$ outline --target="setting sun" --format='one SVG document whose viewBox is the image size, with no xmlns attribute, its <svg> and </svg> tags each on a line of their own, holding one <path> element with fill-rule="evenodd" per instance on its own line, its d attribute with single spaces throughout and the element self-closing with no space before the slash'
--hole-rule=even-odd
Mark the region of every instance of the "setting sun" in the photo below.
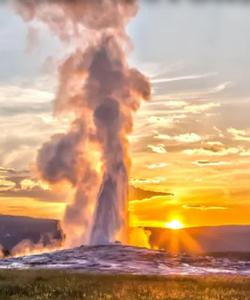
<svg viewBox="0 0 250 300">
<path fill-rule="evenodd" d="M 178 230 L 183 228 L 184 227 L 183 225 L 179 220 L 175 219 L 171 221 L 166 223 L 165 226 L 166 228 L 174 230 Z"/>
</svg>

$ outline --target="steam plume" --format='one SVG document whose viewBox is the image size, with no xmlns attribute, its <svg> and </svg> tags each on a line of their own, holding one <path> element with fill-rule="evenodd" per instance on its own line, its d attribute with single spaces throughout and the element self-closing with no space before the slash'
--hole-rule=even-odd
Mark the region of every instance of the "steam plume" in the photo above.
<svg viewBox="0 0 250 300">
<path fill-rule="evenodd" d="M 74 113 L 75 118 L 68 133 L 53 136 L 39 151 L 37 159 L 37 167 L 42 178 L 52 184 L 60 182 L 70 182 L 74 189 L 73 202 L 65 209 L 64 226 L 67 238 L 71 234 L 71 244 L 82 242 L 87 242 L 91 244 L 102 244 L 111 242 L 117 239 L 126 242 L 128 234 L 127 230 L 128 226 L 127 205 L 128 195 L 128 183 L 130 160 L 128 152 L 128 143 L 127 136 L 131 133 L 133 125 L 133 113 L 139 108 L 141 100 L 150 98 L 150 86 L 148 80 L 138 71 L 129 67 L 126 58 L 126 53 L 130 45 L 125 30 L 127 22 L 137 13 L 137 0 L 46 0 L 42 1 L 30 0 L 20 0 L 15 2 L 17 10 L 26 21 L 31 21 L 35 18 L 46 23 L 51 30 L 66 43 L 73 43 L 77 45 L 75 51 L 64 61 L 59 70 L 59 85 L 55 100 L 55 114 L 63 114 Z M 100 169 L 98 165 L 98 159 L 102 162 Z"/>
</svg>

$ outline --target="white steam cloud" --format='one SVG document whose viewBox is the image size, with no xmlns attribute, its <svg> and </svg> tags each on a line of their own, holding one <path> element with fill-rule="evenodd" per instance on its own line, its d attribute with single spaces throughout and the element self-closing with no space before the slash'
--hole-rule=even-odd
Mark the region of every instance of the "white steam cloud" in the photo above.
<svg viewBox="0 0 250 300">
<path fill-rule="evenodd" d="M 133 114 L 140 106 L 141 100 L 150 98 L 150 87 L 148 79 L 136 69 L 130 68 L 127 62 L 127 53 L 130 43 L 125 31 L 128 21 L 135 16 L 138 9 L 137 0 L 46 0 L 42 1 L 32 0 L 14 0 L 15 8 L 25 21 L 39 20 L 47 24 L 51 31 L 56 34 L 65 43 L 74 43 L 78 45 L 74 52 L 64 61 L 59 70 L 59 82 L 58 89 L 55 99 L 55 114 L 64 114 L 73 113 L 75 118 L 71 125 L 70 130 L 64 134 L 52 136 L 50 140 L 42 146 L 37 157 L 37 167 L 42 178 L 52 184 L 67 182 L 71 184 L 74 190 L 74 195 L 72 201 L 66 208 L 63 224 L 67 239 L 71 245 L 82 242 L 93 244 L 103 244 L 119 240 L 127 243 L 128 235 L 128 212 L 127 208 L 128 194 L 128 182 L 130 161 L 127 136 L 131 133 L 133 126 Z M 97 168 L 97 159 L 101 160 L 101 168 Z"/>
</svg>

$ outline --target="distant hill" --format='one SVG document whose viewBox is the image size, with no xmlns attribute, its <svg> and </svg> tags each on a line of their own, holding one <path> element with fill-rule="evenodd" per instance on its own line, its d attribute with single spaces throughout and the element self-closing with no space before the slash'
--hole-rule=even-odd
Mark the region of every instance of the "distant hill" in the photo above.
<svg viewBox="0 0 250 300">
<path fill-rule="evenodd" d="M 6 250 L 10 251 L 20 242 L 27 239 L 31 240 L 33 243 L 37 243 L 42 240 L 43 244 L 49 244 L 51 239 L 56 239 L 60 240 L 63 236 L 58 220 L 43 219 L 39 219 L 27 217 L 15 216 L 0 215 L 0 244 Z"/>
<path fill-rule="evenodd" d="M 179 248 L 180 251 L 185 252 L 199 252 L 201 251 L 206 253 L 217 252 L 250 252 L 250 226 L 229 225 L 229 226 L 200 227 L 191 228 L 187 228 L 179 230 L 174 230 L 158 228 L 150 228 L 151 233 L 150 238 L 150 244 L 155 247 L 169 251 L 173 250 L 175 248 Z"/>
<path fill-rule="evenodd" d="M 217 252 L 250 252 L 250 226 L 241 226 L 231 225 L 229 226 L 199 227 L 191 228 L 187 228 L 179 230 L 173 230 L 161 228 L 147 228 L 151 232 L 149 235 L 149 241 L 152 247 L 160 249 L 164 249 L 167 251 L 171 251 L 178 248 L 182 252 L 199 252 L 201 251 L 206 253 Z M 64 237 L 58 220 L 42 219 L 32 218 L 28 217 L 0 215 L 0 245 L 2 245 L 4 249 L 10 251 L 20 242 L 27 239 L 31 240 L 33 243 L 37 243 L 42 240 L 43 244 L 49 244 L 51 238 L 60 241 Z"/>
</svg>

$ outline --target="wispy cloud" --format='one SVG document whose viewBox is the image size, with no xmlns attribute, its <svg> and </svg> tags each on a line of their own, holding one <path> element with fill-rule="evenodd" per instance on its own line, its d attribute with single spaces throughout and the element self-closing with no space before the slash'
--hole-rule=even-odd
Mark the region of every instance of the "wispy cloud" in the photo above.
<svg viewBox="0 0 250 300">
<path fill-rule="evenodd" d="M 180 92 L 169 94 L 155 95 L 153 98 L 154 100 L 159 101 L 163 101 L 170 100 L 172 101 L 176 99 L 177 100 L 193 100 L 197 99 L 205 98 L 212 95 L 219 93 L 223 91 L 232 84 L 232 83 L 228 81 L 217 85 L 210 88 L 194 91 L 188 92 L 190 91 L 184 92 Z"/>
<path fill-rule="evenodd" d="M 148 148 L 152 150 L 152 152 L 160 154 L 164 154 L 167 153 L 167 149 L 166 151 L 165 146 L 164 144 L 159 144 L 155 145 L 147 145 Z"/>
<path fill-rule="evenodd" d="M 241 156 L 245 157 L 243 156 L 247 157 L 250 156 L 250 149 L 244 150 L 246 149 L 242 149 L 241 154 L 240 152 L 240 156 Z"/>
<path fill-rule="evenodd" d="M 184 133 L 186 134 L 175 135 L 177 136 L 172 136 L 165 134 L 158 134 L 154 137 L 157 139 L 164 140 L 172 140 L 183 143 L 189 143 L 198 142 L 202 140 L 202 137 L 199 135 L 195 133 Z"/>
<path fill-rule="evenodd" d="M 232 135 L 233 139 L 237 141 L 243 141 L 250 142 L 250 129 L 244 130 L 243 129 L 229 128 L 227 131 L 228 133 Z"/>
<path fill-rule="evenodd" d="M 48 91 L 40 89 L 34 87 L 30 87 L 18 85 L 2 85 L 4 84 L 0 85 L 0 103 L 3 104 L 1 103 L 11 102 L 12 104 L 17 103 L 17 104 L 21 102 L 24 103 L 28 103 L 30 104 L 35 103 L 39 103 L 50 102 L 53 98 L 54 97 L 53 92 Z"/>
<path fill-rule="evenodd" d="M 227 210 L 228 208 L 229 207 L 221 206 L 213 206 L 197 205 L 183 205 L 182 208 L 185 209 L 191 210 L 189 209 L 196 210 L 206 211 L 209 210 Z"/>
<path fill-rule="evenodd" d="M 165 83 L 179 81 L 185 80 L 189 80 L 200 79 L 209 77 L 217 75 L 217 73 L 208 73 L 204 74 L 197 74 L 185 75 L 173 77 L 166 78 L 155 78 L 151 79 L 151 83 L 153 84 L 160 83 Z"/>
<path fill-rule="evenodd" d="M 145 178 L 132 178 L 130 181 L 131 184 L 135 186 L 139 185 L 152 184 L 159 184 L 165 181 L 166 179 L 166 177 L 162 176 L 157 176 L 159 177 Z"/>
<path fill-rule="evenodd" d="M 222 166 L 231 165 L 232 163 L 228 161 L 214 161 L 202 160 L 198 160 L 200 161 L 195 161 L 194 164 L 199 166 L 202 167 L 217 166 Z"/>
<path fill-rule="evenodd" d="M 232 154 L 238 154 L 240 153 L 240 149 L 236 147 L 229 147 L 220 149 L 216 149 L 213 147 L 204 146 L 203 148 L 199 148 L 187 149 L 183 150 L 183 153 L 187 155 L 207 156 L 224 156 Z"/>
<path fill-rule="evenodd" d="M 241 147 L 228 146 L 219 141 L 207 141 L 205 142 L 201 142 L 198 147 L 191 147 L 183 150 L 183 153 L 187 155 L 207 156 L 224 156 L 232 154 L 232 155 L 241 153 L 242 149 Z"/>
<path fill-rule="evenodd" d="M 14 170 L 1 167 L 0 174 L 0 199 L 11 199 L 9 198 L 18 199 L 27 198 L 34 199 L 39 201 L 48 202 L 64 202 L 65 198 L 65 193 L 62 191 L 52 191 L 49 186 L 42 182 L 31 178 L 31 174 L 26 171 L 14 171 Z"/>
<path fill-rule="evenodd" d="M 160 162 L 156 163 L 148 164 L 147 167 L 149 169 L 158 169 L 167 167 L 169 164 L 164 162 Z"/>
</svg>

